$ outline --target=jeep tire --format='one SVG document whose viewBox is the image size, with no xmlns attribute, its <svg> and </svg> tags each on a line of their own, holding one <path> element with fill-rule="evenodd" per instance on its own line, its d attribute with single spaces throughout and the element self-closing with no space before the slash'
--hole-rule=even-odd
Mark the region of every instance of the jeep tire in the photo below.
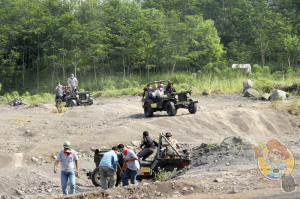
<svg viewBox="0 0 300 199">
<path fill-rule="evenodd" d="M 72 107 L 77 106 L 77 104 L 76 100 L 72 99 L 73 100 L 68 100 L 67 103 L 67 107 Z"/>
<path fill-rule="evenodd" d="M 144 113 L 146 117 L 152 117 L 153 115 L 153 110 L 150 103 L 146 103 L 144 106 Z"/>
<path fill-rule="evenodd" d="M 195 114 L 197 111 L 197 106 L 195 104 L 191 104 L 188 108 L 189 113 L 191 114 Z"/>
<path fill-rule="evenodd" d="M 97 187 L 97 186 L 101 186 L 100 175 L 100 167 L 96 167 L 92 173 L 91 178 L 93 185 Z"/>
<path fill-rule="evenodd" d="M 166 110 L 168 115 L 171 116 L 175 116 L 177 113 L 177 111 L 175 107 L 174 102 L 170 101 L 169 100 L 166 104 Z"/>
</svg>

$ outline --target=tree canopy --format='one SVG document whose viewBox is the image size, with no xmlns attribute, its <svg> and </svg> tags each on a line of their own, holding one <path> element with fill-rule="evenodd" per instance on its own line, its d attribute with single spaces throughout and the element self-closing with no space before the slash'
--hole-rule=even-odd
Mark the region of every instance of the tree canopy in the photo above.
<svg viewBox="0 0 300 199">
<path fill-rule="evenodd" d="M 295 68 L 299 66 L 300 58 L 300 3 L 296 0 L 187 0 L 74 0 L 0 0 L 0 84 L 3 92 L 13 90 L 43 92 L 53 89 L 57 81 L 65 82 L 71 72 L 81 79 L 92 78 L 94 86 L 101 89 L 99 82 L 103 76 L 116 75 L 127 77 L 135 74 L 149 78 L 149 73 L 173 73 L 177 71 L 189 71 L 194 72 L 211 69 L 213 67 L 221 69 L 228 67 L 233 63 L 248 63 L 272 66 L 276 68 L 285 64 L 289 68 Z"/>
</svg>

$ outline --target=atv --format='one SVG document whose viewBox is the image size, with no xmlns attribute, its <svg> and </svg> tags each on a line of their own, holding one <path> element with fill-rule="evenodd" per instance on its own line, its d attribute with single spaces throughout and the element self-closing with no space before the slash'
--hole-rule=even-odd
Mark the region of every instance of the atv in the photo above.
<svg viewBox="0 0 300 199">
<path fill-rule="evenodd" d="M 70 87 L 65 87 L 65 88 L 64 92 L 62 96 L 56 96 L 56 105 L 57 105 L 62 102 L 65 102 L 67 107 L 71 107 L 83 105 L 91 105 L 93 104 L 93 100 L 92 95 L 91 93 L 87 91 L 85 92 L 78 92 L 76 88 L 75 91 L 76 92 L 71 92 L 69 88 Z"/>
<path fill-rule="evenodd" d="M 183 169 L 191 163 L 190 154 L 188 150 L 183 150 L 183 153 L 179 153 L 169 142 L 167 138 L 166 138 L 164 134 L 160 134 L 159 139 L 157 150 L 153 160 L 147 161 L 140 161 L 140 168 L 137 176 L 137 180 L 148 179 L 153 179 L 160 169 L 167 171 L 173 171 L 174 169 L 179 170 Z M 94 186 L 101 186 L 100 177 L 100 167 L 98 166 L 104 154 L 110 150 L 101 150 L 95 149 L 94 160 L 96 167 L 92 172 L 86 173 L 91 179 Z M 122 154 L 118 152 L 118 157 L 117 174 L 116 187 L 120 184 L 122 178 L 120 174 L 121 169 L 123 166 L 123 161 Z M 166 158 L 166 148 L 162 144 L 162 139 L 167 141 L 176 153 L 170 158 Z"/>
<path fill-rule="evenodd" d="M 189 113 L 194 114 L 197 112 L 197 107 L 196 103 L 199 101 L 195 101 L 190 98 L 191 96 L 191 90 L 184 90 L 186 91 L 175 92 L 169 93 L 165 95 L 159 97 L 157 96 L 154 97 L 150 95 L 149 97 L 147 96 L 143 96 L 142 101 L 142 106 L 144 109 L 144 115 L 147 117 L 152 117 L 154 112 L 159 111 L 166 111 L 169 116 L 174 116 L 176 115 L 179 108 L 183 108 L 188 109 Z M 146 85 L 148 85 L 154 82 L 151 82 Z"/>
</svg>

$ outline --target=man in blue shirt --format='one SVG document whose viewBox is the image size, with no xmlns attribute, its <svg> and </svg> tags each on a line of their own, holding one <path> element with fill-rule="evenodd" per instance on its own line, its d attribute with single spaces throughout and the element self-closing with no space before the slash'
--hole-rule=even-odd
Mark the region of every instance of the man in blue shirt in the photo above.
<svg viewBox="0 0 300 199">
<path fill-rule="evenodd" d="M 104 154 L 101 160 L 99 165 L 100 167 L 100 175 L 101 187 L 106 190 L 109 186 L 109 188 L 113 188 L 115 184 L 116 180 L 117 167 L 118 159 L 117 155 L 118 151 L 118 150 L 117 146 L 113 146 L 115 147 L 112 147 L 112 150 Z M 109 185 L 107 188 L 107 178 L 110 178 L 108 179 L 109 183 Z"/>
</svg>

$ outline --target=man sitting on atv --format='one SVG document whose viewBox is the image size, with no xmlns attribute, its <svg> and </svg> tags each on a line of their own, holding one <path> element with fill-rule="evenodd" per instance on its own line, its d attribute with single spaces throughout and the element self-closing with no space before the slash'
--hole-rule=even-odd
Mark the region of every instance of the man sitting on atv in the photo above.
<svg viewBox="0 0 300 199">
<path fill-rule="evenodd" d="M 173 93 L 173 92 L 177 92 L 175 88 L 173 87 L 173 83 L 170 81 L 169 81 L 167 86 L 166 89 L 166 94 Z"/>
</svg>

